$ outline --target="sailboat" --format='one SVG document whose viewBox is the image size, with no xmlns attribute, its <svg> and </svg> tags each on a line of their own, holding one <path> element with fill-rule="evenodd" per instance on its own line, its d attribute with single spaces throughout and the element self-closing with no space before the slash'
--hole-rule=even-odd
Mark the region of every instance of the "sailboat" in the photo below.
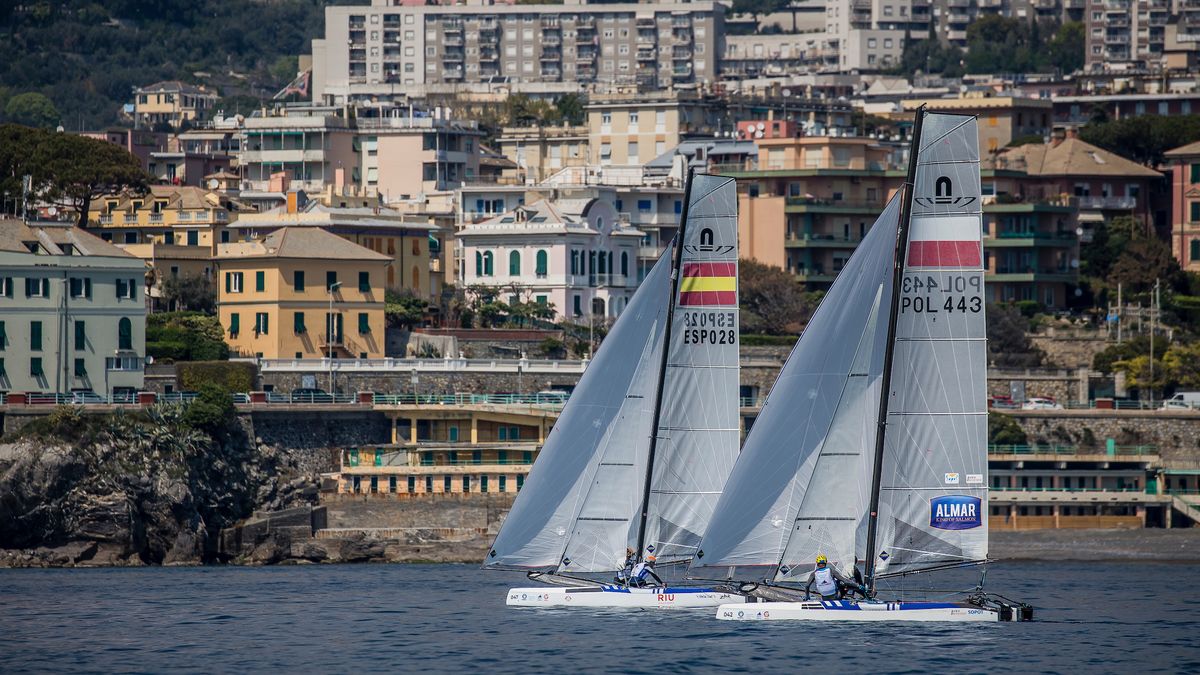
<svg viewBox="0 0 1200 675">
<path fill-rule="evenodd" d="M 687 576 L 736 584 L 753 597 L 748 603 L 720 605 L 716 618 L 729 620 L 986 621 L 1030 619 L 1031 607 L 976 589 L 964 598 L 938 602 L 879 599 L 880 581 L 987 562 L 988 529 L 986 376 L 981 204 L 977 123 L 974 117 L 921 111 L 917 113 L 905 187 L 891 199 L 834 282 L 786 362 L 750 432 Z M 804 590 L 820 554 L 845 579 L 862 583 L 862 599 L 812 600 Z"/>
<path fill-rule="evenodd" d="M 483 564 L 484 569 L 517 570 L 548 586 L 510 589 L 505 603 L 517 606 L 659 607 L 712 607 L 745 599 L 728 589 L 692 585 L 640 587 L 615 582 L 614 575 L 631 562 L 655 560 L 658 574 L 679 579 L 694 554 L 739 451 L 739 345 L 737 279 L 737 199 L 734 179 L 704 174 L 688 176 L 678 236 L 645 277 L 577 385 L 554 426 Z"/>
</svg>

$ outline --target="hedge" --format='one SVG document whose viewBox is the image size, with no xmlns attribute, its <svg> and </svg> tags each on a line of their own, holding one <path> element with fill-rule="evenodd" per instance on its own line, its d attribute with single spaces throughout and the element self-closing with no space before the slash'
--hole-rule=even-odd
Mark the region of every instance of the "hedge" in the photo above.
<svg viewBox="0 0 1200 675">
<path fill-rule="evenodd" d="M 257 366 L 253 363 L 247 362 L 212 361 L 196 361 L 175 364 L 176 380 L 181 388 L 188 391 L 197 391 L 205 383 L 214 383 L 232 392 L 248 392 L 255 389 L 258 378 Z"/>
</svg>

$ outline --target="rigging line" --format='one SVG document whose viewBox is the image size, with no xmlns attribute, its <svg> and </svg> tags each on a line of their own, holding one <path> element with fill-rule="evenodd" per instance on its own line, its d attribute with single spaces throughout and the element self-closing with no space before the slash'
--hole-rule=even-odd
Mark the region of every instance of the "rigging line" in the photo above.
<svg viewBox="0 0 1200 675">
<path fill-rule="evenodd" d="M 986 342 L 987 338 L 957 337 L 898 337 L 897 342 Z"/>
<path fill-rule="evenodd" d="M 668 427 L 664 426 L 659 428 L 662 431 L 680 431 L 687 432 L 691 431 L 706 432 L 731 432 L 740 431 L 740 428 L 715 428 L 693 427 Z"/>
<path fill-rule="evenodd" d="M 948 130 L 938 137 L 931 139 L 929 143 L 921 147 L 914 144 L 914 147 L 917 149 L 916 156 L 927 150 L 938 142 L 942 140 L 967 125 L 971 120 L 976 119 L 974 115 L 969 115 L 963 114 L 963 121 L 956 126 Z M 919 143 L 921 139 L 915 133 L 919 129 L 914 127 L 914 138 Z M 925 111 L 919 109 L 917 113 L 921 113 Z"/>
<path fill-rule="evenodd" d="M 738 366 L 718 365 L 707 365 L 687 363 L 667 363 L 669 368 L 705 369 L 714 370 L 734 370 L 740 368 L 740 363 Z M 712 329 L 715 330 L 732 330 L 732 328 L 726 329 Z"/>
<path fill-rule="evenodd" d="M 888 416 L 981 416 L 986 416 L 988 412 L 966 411 L 959 412 L 939 411 L 897 411 L 893 412 L 889 411 Z"/>
</svg>

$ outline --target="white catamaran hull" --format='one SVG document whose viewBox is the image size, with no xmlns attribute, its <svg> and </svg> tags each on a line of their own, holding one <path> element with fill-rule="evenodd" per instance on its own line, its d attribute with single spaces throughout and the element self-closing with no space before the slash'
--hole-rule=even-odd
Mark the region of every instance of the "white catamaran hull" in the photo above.
<svg viewBox="0 0 1200 675">
<path fill-rule="evenodd" d="M 738 621 L 809 620 L 822 621 L 908 621 L 931 622 L 999 622 L 999 611 L 978 607 L 962 603 L 906 602 L 807 601 L 803 602 L 774 602 L 720 605 L 716 613 L 716 619 Z"/>
<path fill-rule="evenodd" d="M 709 607 L 724 605 L 734 606 L 738 603 L 744 603 L 746 598 L 737 594 L 718 591 L 708 588 L 666 587 L 629 588 L 613 585 L 584 587 L 514 588 L 508 592 L 506 605 L 511 606 L 540 607 L 558 607 L 571 606 L 596 607 L 661 608 L 665 609 Z"/>
</svg>

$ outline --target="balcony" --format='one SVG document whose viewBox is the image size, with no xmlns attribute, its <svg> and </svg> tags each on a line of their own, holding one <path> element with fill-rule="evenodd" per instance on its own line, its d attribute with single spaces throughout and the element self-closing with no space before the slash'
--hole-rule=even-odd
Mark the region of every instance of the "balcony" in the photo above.
<svg viewBox="0 0 1200 675">
<path fill-rule="evenodd" d="M 857 238 L 848 238 L 832 234 L 823 234 L 803 232 L 799 233 L 789 232 L 784 242 L 786 248 L 814 248 L 853 249 L 862 241 Z"/>
<path fill-rule="evenodd" d="M 448 80 L 460 80 L 464 78 L 464 72 L 460 67 L 455 69 L 444 69 L 443 74 L 443 79 Z"/>
<path fill-rule="evenodd" d="M 1115 34 L 1106 34 L 1103 41 L 1107 44 L 1115 44 L 1122 45 L 1127 44 L 1131 41 L 1129 35 Z"/>
<path fill-rule="evenodd" d="M 464 43 L 464 38 L 460 35 L 454 35 L 456 36 L 447 35 L 443 41 L 444 46 L 449 47 L 462 47 Z"/>
<path fill-rule="evenodd" d="M 480 49 L 479 60 L 482 62 L 491 62 L 498 61 L 499 57 L 498 51 L 491 49 Z"/>
<path fill-rule="evenodd" d="M 653 49 L 639 49 L 635 58 L 639 61 L 657 61 L 657 52 Z"/>
<path fill-rule="evenodd" d="M 552 33 L 542 35 L 542 46 L 558 46 L 562 44 L 562 36 Z"/>
<path fill-rule="evenodd" d="M 575 25 L 577 30 L 582 29 L 590 29 L 594 30 L 595 24 L 595 15 L 582 15 L 577 17 Z"/>
<path fill-rule="evenodd" d="M 637 17 L 636 24 L 637 28 L 641 29 L 645 28 L 654 29 L 656 28 L 656 20 L 652 17 Z"/>
<path fill-rule="evenodd" d="M 562 50 L 555 48 L 543 48 L 540 57 L 540 61 L 560 61 L 562 57 Z"/>
<path fill-rule="evenodd" d="M 994 237 L 985 235 L 983 241 L 986 248 L 1027 248 L 1043 246 L 1052 247 L 1072 247 L 1079 241 L 1079 237 L 1073 232 L 1058 232 L 1054 233 L 1042 232 L 1023 232 L 1001 231 Z"/>
<path fill-rule="evenodd" d="M 1085 210 L 1135 210 L 1137 207 L 1137 198 L 1125 196 L 1079 196 L 1078 199 L 1079 208 Z"/>
<path fill-rule="evenodd" d="M 556 15 L 551 15 L 549 16 L 541 16 L 540 21 L 541 27 L 544 29 L 560 29 L 560 18 Z"/>
<path fill-rule="evenodd" d="M 463 25 L 461 20 L 443 20 L 442 25 L 443 32 L 447 35 L 454 34 L 461 34 L 463 30 Z"/>
<path fill-rule="evenodd" d="M 461 63 L 464 59 L 464 53 L 460 50 L 455 51 L 448 51 L 444 53 L 442 59 L 444 63 Z"/>
</svg>

